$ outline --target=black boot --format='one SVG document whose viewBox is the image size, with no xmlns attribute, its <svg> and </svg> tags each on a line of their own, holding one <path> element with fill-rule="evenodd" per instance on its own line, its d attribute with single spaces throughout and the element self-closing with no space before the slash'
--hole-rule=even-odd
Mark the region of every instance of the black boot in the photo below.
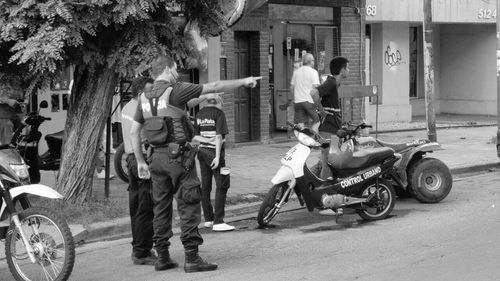
<svg viewBox="0 0 500 281">
<path fill-rule="evenodd" d="M 186 258 L 185 262 L 184 269 L 186 273 L 198 272 L 207 271 L 212 271 L 217 269 L 218 265 L 216 264 L 212 264 L 205 261 L 198 255 L 198 250 L 189 250 L 185 251 Z"/>
<path fill-rule="evenodd" d="M 162 252 L 158 254 L 158 259 L 155 264 L 155 270 L 158 271 L 166 270 L 178 267 L 178 263 L 171 259 L 169 253 L 167 252 Z"/>
</svg>

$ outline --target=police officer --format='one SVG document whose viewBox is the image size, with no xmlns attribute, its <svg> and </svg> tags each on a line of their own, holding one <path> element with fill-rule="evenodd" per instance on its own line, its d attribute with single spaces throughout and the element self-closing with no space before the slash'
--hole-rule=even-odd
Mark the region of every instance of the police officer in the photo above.
<svg viewBox="0 0 500 281">
<path fill-rule="evenodd" d="M 185 261 L 184 268 L 185 272 L 211 271 L 217 269 L 217 265 L 204 261 L 198 254 L 198 247 L 204 242 L 198 230 L 198 226 L 201 220 L 201 195 L 200 182 L 197 175 L 194 163 L 194 155 L 191 150 L 192 126 L 184 109 L 188 101 L 197 98 L 199 102 L 215 95 L 210 93 L 225 92 L 241 86 L 250 87 L 255 87 L 260 77 L 249 77 L 237 80 L 217 81 L 201 85 L 188 83 L 178 82 L 177 65 L 171 58 L 161 55 L 152 62 L 151 72 L 155 80 L 152 90 L 141 95 L 131 130 L 139 177 L 144 178 L 151 177 L 153 184 L 154 219 L 153 220 L 154 234 L 153 238 L 158 255 L 158 259 L 155 265 L 155 270 L 165 270 L 177 267 L 177 263 L 171 259 L 169 253 L 170 239 L 173 235 L 172 230 L 172 200 L 176 197 L 181 229 L 181 238 L 185 251 Z M 140 148 L 140 133 L 143 128 L 147 139 L 152 148 L 152 152 L 148 167 Z"/>
</svg>

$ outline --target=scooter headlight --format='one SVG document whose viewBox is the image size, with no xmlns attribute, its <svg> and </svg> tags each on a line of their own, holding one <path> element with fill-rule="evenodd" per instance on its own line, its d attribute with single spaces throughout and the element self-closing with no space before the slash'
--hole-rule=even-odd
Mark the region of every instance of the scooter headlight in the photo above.
<svg viewBox="0 0 500 281">
<path fill-rule="evenodd" d="M 311 147 L 317 147 L 321 146 L 321 144 L 313 138 L 309 136 L 306 134 L 296 131 L 294 131 L 296 137 L 301 144 Z"/>
<path fill-rule="evenodd" d="M 29 177 L 29 174 L 27 166 L 24 164 L 10 164 L 11 169 L 13 170 L 20 179 L 24 179 Z"/>
</svg>

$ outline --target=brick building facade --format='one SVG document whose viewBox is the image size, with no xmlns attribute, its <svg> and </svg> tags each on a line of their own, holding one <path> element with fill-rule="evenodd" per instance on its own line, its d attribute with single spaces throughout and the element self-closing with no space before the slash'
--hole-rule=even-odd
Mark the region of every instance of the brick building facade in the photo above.
<svg viewBox="0 0 500 281">
<path fill-rule="evenodd" d="M 230 133 L 227 139 L 229 145 L 240 142 L 268 142 L 276 130 L 281 130 L 278 124 L 279 115 L 287 114 L 280 111 L 283 101 L 289 99 L 288 88 L 291 76 L 291 66 L 293 58 L 290 56 L 286 57 L 280 52 L 290 34 L 278 34 L 287 28 L 283 26 L 295 24 L 302 28 L 312 27 L 313 37 L 306 51 L 319 57 L 317 32 L 319 28 L 329 28 L 334 32 L 328 35 L 333 46 L 330 46 L 333 51 L 327 54 L 323 67 L 328 75 L 329 60 L 334 56 L 341 55 L 349 59 L 351 73 L 344 86 L 365 84 L 363 71 L 365 67 L 364 49 L 365 17 L 363 12 L 364 1 L 354 0 L 347 1 L 291 0 L 272 0 L 243 17 L 235 26 L 224 32 L 220 39 L 222 47 L 220 64 L 221 72 L 221 79 L 236 79 L 245 77 L 245 74 L 263 77 L 258 86 L 247 93 L 239 89 L 224 95 L 224 110 L 227 116 Z M 343 114 L 346 120 L 358 121 L 364 117 L 365 104 L 363 99 L 350 99 L 343 99 Z M 293 15 L 286 11 L 295 11 L 297 15 Z M 278 93 L 284 93 L 285 97 L 279 97 Z M 270 53 L 270 49 L 274 49 L 274 53 Z M 270 68 L 274 74 L 270 76 Z M 311 36 L 309 33 L 302 36 Z"/>
</svg>

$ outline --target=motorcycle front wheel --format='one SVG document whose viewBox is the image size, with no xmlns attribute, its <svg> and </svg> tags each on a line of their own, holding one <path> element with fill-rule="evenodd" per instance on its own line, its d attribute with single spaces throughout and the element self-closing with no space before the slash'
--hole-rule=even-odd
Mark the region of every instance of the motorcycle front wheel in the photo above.
<svg viewBox="0 0 500 281">
<path fill-rule="evenodd" d="M 362 192 L 361 195 L 362 198 L 371 198 L 368 202 L 361 204 L 361 208 L 356 211 L 363 219 L 371 221 L 384 219 L 389 216 L 393 209 L 395 204 L 396 193 L 392 185 L 387 180 L 383 179 L 378 179 L 378 181 L 375 181 L 365 187 Z"/>
<path fill-rule="evenodd" d="M 7 234 L 5 245 L 5 254 L 9 268 L 15 279 L 19 281 L 32 281 L 45 280 L 64 281 L 68 279 L 72 271 L 75 259 L 75 247 L 72 234 L 66 222 L 59 216 L 48 209 L 33 207 L 19 213 L 19 217 L 24 234 L 29 242 L 34 251 L 35 263 L 32 263 L 30 259 L 19 230 L 12 221 L 10 225 Z"/>
<path fill-rule="evenodd" d="M 289 194 L 287 194 L 288 186 L 289 185 L 285 182 L 278 184 L 273 186 L 266 195 L 260 207 L 257 218 L 257 221 L 260 227 L 263 227 L 269 224 L 274 217 L 278 214 L 279 210 L 284 204 L 288 199 Z"/>
</svg>

